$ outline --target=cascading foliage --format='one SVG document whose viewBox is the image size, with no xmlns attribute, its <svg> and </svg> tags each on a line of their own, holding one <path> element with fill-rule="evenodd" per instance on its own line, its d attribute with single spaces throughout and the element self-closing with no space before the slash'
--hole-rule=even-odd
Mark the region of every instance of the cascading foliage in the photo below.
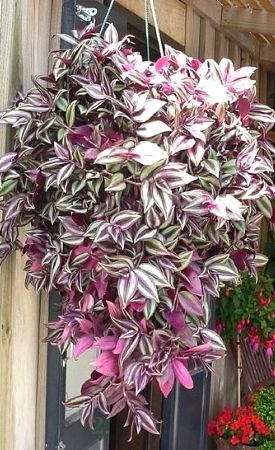
<svg viewBox="0 0 275 450">
<path fill-rule="evenodd" d="M 102 38 L 93 26 L 64 38 L 72 44 L 72 48 L 55 54 L 55 63 L 51 74 L 34 81 L 34 87 L 25 95 L 19 95 L 12 106 L 1 114 L 1 122 L 16 129 L 14 150 L 0 159 L 2 210 L 0 257 L 2 261 L 16 249 L 20 249 L 27 255 L 26 282 L 37 290 L 58 290 L 62 299 L 62 311 L 58 321 L 49 325 L 51 332 L 49 340 L 63 350 L 73 343 L 75 359 L 89 349 L 98 349 L 100 355 L 92 363 L 94 370 L 82 387 L 80 396 L 68 402 L 68 406 L 82 408 L 82 419 L 92 426 L 95 407 L 111 418 L 125 408 L 129 410 L 126 424 L 138 431 L 142 428 L 157 434 L 156 422 L 141 392 L 149 383 L 156 382 L 164 396 L 168 396 L 176 379 L 189 390 L 194 385 L 189 370 L 201 366 L 210 370 L 211 362 L 223 355 L 226 350 L 219 336 L 207 328 L 207 297 L 218 296 L 220 286 L 227 281 L 238 280 L 240 270 L 249 270 L 253 275 L 267 261 L 264 256 L 256 253 L 259 225 L 262 216 L 271 217 L 274 188 L 272 181 L 274 149 L 266 136 L 275 123 L 274 111 L 256 101 L 254 81 L 250 78 L 255 69 L 248 67 L 235 70 L 230 60 L 224 59 L 218 64 L 210 59 L 203 63 L 167 46 L 165 56 L 154 62 L 144 61 L 126 36 L 120 41 L 114 26 L 110 25 Z M 25 243 L 19 242 L 18 229 L 27 224 Z"/>
</svg>

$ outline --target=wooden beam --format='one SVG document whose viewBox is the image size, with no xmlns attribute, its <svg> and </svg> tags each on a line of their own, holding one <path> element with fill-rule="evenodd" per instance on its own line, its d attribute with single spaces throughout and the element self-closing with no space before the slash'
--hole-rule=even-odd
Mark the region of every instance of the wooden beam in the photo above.
<svg viewBox="0 0 275 450">
<path fill-rule="evenodd" d="M 268 11 L 274 12 L 275 10 L 274 6 L 273 5 L 270 1 L 271 0 L 260 0 L 260 2 L 263 8 L 267 10 Z"/>
<path fill-rule="evenodd" d="M 158 23 L 161 31 L 162 31 L 172 39 L 177 42 L 183 46 L 185 45 L 184 39 L 185 37 L 185 6 L 178 0 L 155 0 L 155 7 L 157 14 Z M 117 3 L 124 7 L 130 11 L 143 19 L 144 19 L 144 1 L 139 0 L 117 0 Z M 151 16 L 149 19 L 150 23 L 153 23 Z"/>
<path fill-rule="evenodd" d="M 275 46 L 270 46 L 262 44 L 245 32 L 239 31 L 238 26 L 235 26 L 235 23 L 230 26 L 225 26 L 223 22 L 227 10 L 233 13 L 241 27 L 242 20 L 240 14 L 248 17 L 250 21 L 255 21 L 254 26 L 258 26 L 257 19 L 254 19 L 254 14 L 261 13 L 263 12 L 267 16 L 275 17 L 275 13 L 265 12 L 261 10 L 254 10 L 251 12 L 247 9 L 242 9 L 234 7 L 224 7 L 216 0 L 182 0 L 180 1 L 188 6 L 186 7 L 191 7 L 201 16 L 205 18 L 213 25 L 214 25 L 217 31 L 222 31 L 231 41 L 236 43 L 242 48 L 247 50 L 252 56 L 264 62 L 264 66 L 267 62 L 271 63 L 275 62 Z M 275 22 L 272 26 L 272 30 L 271 34 L 274 34 L 275 26 Z M 274 72 L 274 66 L 271 70 Z M 249 30 L 245 29 L 245 31 L 253 31 Z"/>
<path fill-rule="evenodd" d="M 222 9 L 222 19 L 221 23 L 222 27 L 245 32 L 252 32 L 268 34 L 273 34 L 275 29 L 275 13 L 262 10 L 250 10 L 246 8 L 244 9 L 232 7 L 227 7 Z"/>
<path fill-rule="evenodd" d="M 208 1 L 202 0 L 180 0 L 188 6 L 193 8 L 200 15 L 204 17 L 216 25 L 220 25 L 221 23 L 222 11 L 223 8 L 221 4 L 216 0 L 206 0 Z"/>
<path fill-rule="evenodd" d="M 260 47 L 260 46 L 259 42 L 254 39 L 251 38 L 248 34 L 237 31 L 230 31 L 229 29 L 225 29 L 221 27 L 224 33 L 228 36 L 230 40 L 237 43 L 241 48 L 244 48 L 256 57 L 259 57 Z"/>
<path fill-rule="evenodd" d="M 263 60 L 271 62 L 275 62 L 275 46 L 270 46 L 266 44 L 261 44 L 260 47 L 259 55 L 261 60 Z"/>
</svg>

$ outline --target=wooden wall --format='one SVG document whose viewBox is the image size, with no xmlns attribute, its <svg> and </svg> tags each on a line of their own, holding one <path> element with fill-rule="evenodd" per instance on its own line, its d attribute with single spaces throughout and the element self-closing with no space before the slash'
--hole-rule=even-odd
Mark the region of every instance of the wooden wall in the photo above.
<svg viewBox="0 0 275 450">
<path fill-rule="evenodd" d="M 24 286 L 24 261 L 19 253 L 11 258 L 2 266 L 0 276 L 0 450 L 42 450 L 44 446 L 37 445 L 36 440 L 44 427 L 39 427 L 37 418 L 40 401 L 38 395 L 38 375 L 39 359 L 41 359 L 39 342 L 41 333 L 40 322 L 40 315 L 44 313 L 44 309 L 40 307 L 40 301 L 32 290 L 26 290 Z M 18 90 L 27 90 L 31 85 L 31 75 L 45 73 L 47 69 L 51 35 L 58 30 L 60 21 L 62 4 L 60 0 L 0 0 L 0 110 L 8 105 Z M 1 154 L 10 149 L 9 129 L 0 125 L 0 150 Z"/>
</svg>

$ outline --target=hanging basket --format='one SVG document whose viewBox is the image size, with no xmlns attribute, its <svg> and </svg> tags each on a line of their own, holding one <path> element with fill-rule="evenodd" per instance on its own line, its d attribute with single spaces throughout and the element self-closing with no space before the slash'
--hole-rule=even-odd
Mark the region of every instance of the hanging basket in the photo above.
<svg viewBox="0 0 275 450">
<path fill-rule="evenodd" d="M 56 289 L 62 297 L 62 311 L 58 321 L 49 325 L 51 330 L 50 341 L 64 351 L 73 343 L 75 359 L 91 348 L 100 350 L 100 356 L 91 362 L 93 369 L 91 376 L 82 386 L 80 396 L 66 402 L 70 408 L 81 407 L 83 424 L 87 420 L 92 427 L 94 410 L 98 408 L 110 419 L 126 407 L 128 414 L 126 424 L 140 432 L 141 428 L 157 435 L 157 422 L 141 393 L 149 383 L 156 382 L 164 396 L 169 396 L 176 378 L 187 389 L 194 387 L 189 369 L 199 366 L 210 368 L 213 361 L 224 355 L 226 349 L 221 339 L 214 331 L 206 329 L 208 320 L 207 294 L 218 296 L 221 282 L 239 279 L 239 260 L 253 273 L 266 262 L 265 256 L 255 253 L 255 227 L 264 212 L 267 216 L 273 191 L 265 179 L 273 170 L 271 143 L 266 140 L 267 132 L 275 122 L 274 110 L 257 103 L 251 66 L 235 70 L 230 60 L 201 62 L 167 46 L 164 55 L 154 63 L 143 59 L 133 48 L 130 36 L 120 40 L 114 27 L 110 24 L 102 37 L 95 26 L 62 38 L 71 44 L 73 48 L 56 54 L 52 72 L 40 80 L 34 80 L 35 86 L 25 96 L 19 95 L 12 107 L 0 114 L 0 122 L 16 128 L 14 151 L 0 158 L 0 192 L 3 217 L 1 224 L 0 263 L 16 249 L 22 249 L 27 256 L 26 281 L 38 291 Z M 20 243 L 18 229 L 29 224 L 26 242 Z M 244 189 L 249 189 L 257 201 L 243 199 Z"/>
<path fill-rule="evenodd" d="M 254 446 L 249 446 L 240 444 L 238 445 L 233 445 L 221 438 L 217 437 L 215 438 L 216 446 L 217 450 L 254 450 L 258 448 Z"/>
</svg>

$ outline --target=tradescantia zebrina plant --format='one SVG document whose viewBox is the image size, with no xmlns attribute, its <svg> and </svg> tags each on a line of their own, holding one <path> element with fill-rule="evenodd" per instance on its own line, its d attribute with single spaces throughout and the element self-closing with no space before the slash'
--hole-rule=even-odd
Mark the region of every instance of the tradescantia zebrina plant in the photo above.
<svg viewBox="0 0 275 450">
<path fill-rule="evenodd" d="M 266 136 L 275 121 L 274 111 L 256 102 L 252 67 L 235 70 L 231 61 L 224 59 L 218 64 L 211 60 L 203 63 L 167 46 L 165 56 L 154 62 L 144 61 L 139 53 L 135 52 L 128 36 L 119 41 L 115 28 L 111 24 L 102 38 L 92 26 L 67 38 L 72 45 L 71 49 L 57 53 L 53 70 L 49 75 L 34 81 L 34 88 L 17 98 L 13 106 L 2 113 L 1 123 L 10 124 L 16 129 L 14 151 L 0 158 L 1 189 L 3 218 L 1 225 L 1 261 L 18 248 L 27 255 L 26 282 L 38 290 L 57 290 L 62 296 L 62 312 L 58 321 L 49 325 L 51 332 L 49 340 L 63 350 L 73 343 L 75 358 L 92 348 L 99 351 L 91 376 L 82 387 L 80 396 L 68 402 L 68 406 L 82 408 L 82 419 L 92 426 L 94 409 L 98 408 L 110 418 L 128 408 L 127 424 L 139 432 L 141 428 L 157 434 L 156 422 L 141 392 L 148 383 L 156 382 L 165 397 L 169 394 L 176 378 L 187 389 L 194 387 L 190 370 L 197 367 L 210 368 L 211 362 L 224 354 L 224 345 L 216 334 L 206 328 L 207 296 L 218 296 L 220 285 L 230 280 L 238 280 L 239 269 L 256 274 L 257 268 L 265 264 L 265 257 L 256 253 L 259 223 L 262 216 L 271 217 L 274 189 L 271 179 L 274 149 Z M 18 228 L 30 224 L 24 243 L 19 242 Z"/>
</svg>

